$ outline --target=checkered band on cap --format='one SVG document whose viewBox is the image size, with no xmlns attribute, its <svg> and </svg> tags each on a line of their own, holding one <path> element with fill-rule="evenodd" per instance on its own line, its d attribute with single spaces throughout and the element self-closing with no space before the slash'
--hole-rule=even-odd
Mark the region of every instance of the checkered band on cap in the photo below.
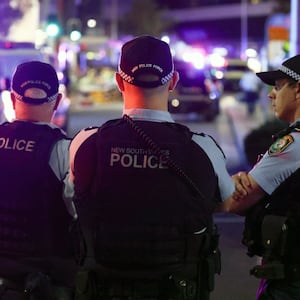
<svg viewBox="0 0 300 300">
<path fill-rule="evenodd" d="M 280 67 L 280 71 L 281 71 L 288 75 L 288 76 L 293 78 L 294 80 L 299 81 L 300 79 L 300 74 L 299 74 L 287 67 L 283 65 Z"/>
<path fill-rule="evenodd" d="M 55 94 L 49 97 L 38 99 L 40 98 L 31 98 L 23 96 L 16 92 L 17 91 L 12 90 L 13 94 L 14 92 L 15 97 L 18 101 L 22 101 L 28 103 L 39 104 L 44 103 L 51 102 L 57 99 L 58 95 L 58 93 Z"/>
<path fill-rule="evenodd" d="M 171 72 L 162 78 L 161 77 L 161 81 L 163 85 L 169 81 L 172 77 L 174 72 L 174 70 L 171 71 Z"/>
<path fill-rule="evenodd" d="M 119 66 L 118 70 L 121 77 L 121 78 L 127 82 L 132 84 L 134 80 L 134 77 L 131 76 L 127 74 L 123 71 L 122 71 L 120 67 Z"/>
</svg>

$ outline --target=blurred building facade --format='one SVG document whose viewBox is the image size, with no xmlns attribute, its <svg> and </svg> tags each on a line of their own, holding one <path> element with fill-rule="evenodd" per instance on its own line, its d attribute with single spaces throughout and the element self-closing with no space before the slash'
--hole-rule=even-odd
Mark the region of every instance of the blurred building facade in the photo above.
<svg viewBox="0 0 300 300">
<path fill-rule="evenodd" d="M 162 23 L 168 23 L 166 31 L 161 30 L 161 34 L 176 34 L 178 38 L 189 44 L 201 44 L 226 47 L 230 51 L 243 53 L 249 46 L 261 50 L 266 44 L 266 39 L 274 38 L 276 42 L 271 47 L 276 51 L 287 50 L 282 45 L 282 41 L 287 41 L 289 37 L 289 28 L 298 26 L 290 23 L 290 3 L 297 0 L 188 0 L 104 0 L 95 1 L 91 0 L 21 0 L 17 1 L 1 0 L 0 7 L 0 40 L 34 39 L 35 27 L 44 30 L 49 20 L 56 20 L 60 27 L 60 32 L 56 39 L 61 41 L 61 37 L 68 39 L 74 29 L 78 30 L 82 36 L 82 40 L 89 39 L 89 43 L 97 44 L 98 40 L 117 40 L 127 35 L 134 35 L 142 33 L 149 33 L 146 28 L 153 28 L 156 22 L 157 29 L 163 28 Z M 135 30 L 139 27 L 138 19 L 149 25 L 139 31 Z M 151 10 L 161 19 L 148 14 L 143 14 L 142 10 Z M 29 20 L 27 25 L 17 27 L 16 24 L 23 24 Z M 93 26 L 87 25 L 89 20 L 93 20 Z M 18 29 L 24 30 L 24 34 L 19 33 Z M 53 43 L 53 38 L 49 38 L 50 43 Z M 131 19 L 127 18 L 131 13 Z M 299 35 L 295 32 L 294 37 Z M 131 22 L 131 26 L 126 26 Z"/>
<path fill-rule="evenodd" d="M 285 13 L 289 13 L 289 1 L 273 0 L 189 0 L 185 1 L 179 0 L 152 0 L 160 11 L 162 18 L 172 23 L 171 30 L 176 31 L 181 38 L 190 44 L 200 40 L 207 42 L 231 43 L 235 49 L 238 46 L 245 47 L 254 43 L 263 43 L 265 38 L 265 25 L 269 16 L 278 11 Z M 66 31 L 68 31 L 67 20 L 71 18 L 79 18 L 82 23 L 82 31 L 87 32 L 86 22 L 88 18 L 96 18 L 98 22 L 97 26 L 98 30 L 88 31 L 89 34 L 103 34 L 114 37 L 119 37 L 122 33 L 122 26 L 120 22 L 129 11 L 134 4 L 139 1 L 133 0 L 104 0 L 100 1 L 84 0 L 53 0 L 58 2 L 59 14 Z M 150 1 L 143 1 L 144 6 Z"/>
</svg>

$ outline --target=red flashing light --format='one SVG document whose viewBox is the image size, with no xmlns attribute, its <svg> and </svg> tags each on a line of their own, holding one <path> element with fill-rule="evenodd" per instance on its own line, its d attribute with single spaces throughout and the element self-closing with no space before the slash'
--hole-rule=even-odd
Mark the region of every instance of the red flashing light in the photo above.
<svg viewBox="0 0 300 300">
<path fill-rule="evenodd" d="M 84 43 L 81 43 L 80 45 L 80 49 L 83 53 L 84 52 L 88 50 L 88 45 Z"/>
<path fill-rule="evenodd" d="M 12 48 L 12 43 L 8 41 L 7 40 L 4 44 L 4 46 L 7 50 L 8 49 Z"/>
</svg>

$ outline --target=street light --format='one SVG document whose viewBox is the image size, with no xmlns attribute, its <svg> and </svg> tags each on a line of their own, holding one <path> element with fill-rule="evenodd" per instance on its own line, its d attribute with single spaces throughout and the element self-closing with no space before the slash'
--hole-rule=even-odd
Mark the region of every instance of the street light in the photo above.
<svg viewBox="0 0 300 300">
<path fill-rule="evenodd" d="M 55 37 L 59 35 L 60 31 L 60 29 L 58 25 L 56 24 L 48 24 L 46 28 L 46 32 L 49 37 Z"/>
<path fill-rule="evenodd" d="M 95 28 L 97 24 L 97 21 L 94 19 L 92 18 L 87 21 L 87 26 L 90 28 Z"/>
<path fill-rule="evenodd" d="M 72 18 L 67 21 L 67 28 L 69 35 L 70 40 L 74 42 L 76 42 L 80 40 L 82 36 L 82 24 L 80 19 L 76 18 Z"/>
<path fill-rule="evenodd" d="M 82 33 L 78 30 L 72 30 L 69 35 L 71 41 L 75 42 L 80 40 L 82 36 Z"/>
<path fill-rule="evenodd" d="M 49 15 L 48 18 L 46 26 L 46 32 L 49 37 L 53 37 L 54 38 L 60 35 L 61 31 L 61 27 L 58 21 L 58 19 L 56 15 Z"/>
</svg>

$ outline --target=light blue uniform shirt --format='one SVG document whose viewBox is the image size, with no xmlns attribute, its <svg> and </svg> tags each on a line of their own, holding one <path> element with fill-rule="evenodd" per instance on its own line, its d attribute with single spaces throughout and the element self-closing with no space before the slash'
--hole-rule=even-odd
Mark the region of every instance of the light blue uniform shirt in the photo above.
<svg viewBox="0 0 300 300">
<path fill-rule="evenodd" d="M 290 134 L 293 138 L 294 141 L 287 146 L 283 151 L 269 155 L 268 151 L 264 154 L 263 158 L 259 161 L 249 173 L 260 187 L 269 195 L 284 181 L 293 173 L 300 167 L 300 132 L 291 132 Z"/>
</svg>

